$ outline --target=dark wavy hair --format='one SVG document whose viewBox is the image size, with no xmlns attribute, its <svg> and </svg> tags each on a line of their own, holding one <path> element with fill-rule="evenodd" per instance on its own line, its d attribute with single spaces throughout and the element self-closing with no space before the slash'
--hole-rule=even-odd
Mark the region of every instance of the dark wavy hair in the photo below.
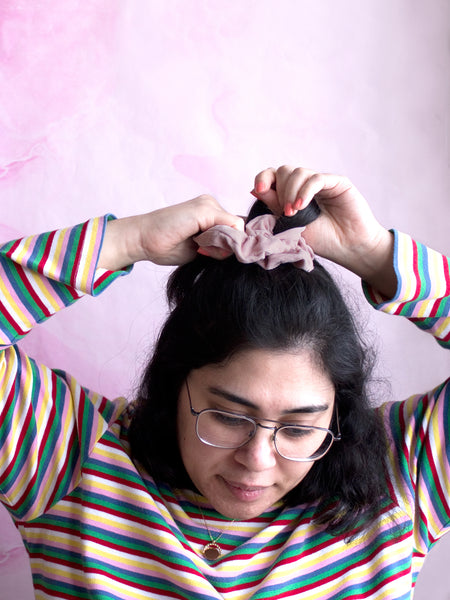
<svg viewBox="0 0 450 600">
<path fill-rule="evenodd" d="M 211 364 L 221 363 L 241 350 L 258 348 L 279 351 L 306 348 L 330 377 L 334 385 L 342 437 L 321 460 L 315 462 L 306 476 L 283 500 L 290 506 L 307 503 L 317 503 L 315 521 L 324 525 L 329 533 L 351 536 L 367 526 L 375 517 L 386 490 L 385 469 L 386 441 L 378 413 L 371 407 L 367 390 L 372 363 L 372 354 L 363 343 L 353 318 L 335 282 L 322 265 L 316 261 L 313 271 L 306 272 L 286 263 L 268 272 L 256 264 L 243 265 L 233 256 L 221 261 L 198 255 L 193 261 L 176 269 L 168 280 L 167 293 L 171 311 L 160 333 L 151 359 L 144 373 L 133 408 L 129 436 L 132 454 L 155 480 L 180 488 L 195 488 L 184 467 L 178 447 L 176 419 L 179 391 L 190 371 Z M 249 216 L 255 216 L 254 208 Z"/>
</svg>

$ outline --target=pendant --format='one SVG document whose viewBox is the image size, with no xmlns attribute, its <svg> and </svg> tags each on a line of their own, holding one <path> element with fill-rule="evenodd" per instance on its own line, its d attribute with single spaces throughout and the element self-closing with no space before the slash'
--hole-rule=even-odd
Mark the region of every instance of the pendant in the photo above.
<svg viewBox="0 0 450 600">
<path fill-rule="evenodd" d="M 222 551 L 219 545 L 214 542 L 210 542 L 204 546 L 202 550 L 202 554 L 206 559 L 210 561 L 214 561 L 218 559 L 222 554 Z"/>
</svg>

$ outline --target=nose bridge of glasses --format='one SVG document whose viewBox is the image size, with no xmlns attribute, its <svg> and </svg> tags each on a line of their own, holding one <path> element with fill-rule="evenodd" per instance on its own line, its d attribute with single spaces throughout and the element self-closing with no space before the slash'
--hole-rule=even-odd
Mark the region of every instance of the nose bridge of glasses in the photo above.
<svg viewBox="0 0 450 600">
<path fill-rule="evenodd" d="M 273 425 L 271 426 L 262 424 L 261 421 L 262 420 L 251 419 L 254 421 L 255 425 L 255 432 L 256 434 L 256 427 L 258 427 L 262 428 L 263 429 L 272 430 L 274 433 L 275 431 L 275 430 L 279 428 L 279 425 Z"/>
<path fill-rule="evenodd" d="M 277 425 L 268 426 L 255 419 L 251 419 L 253 426 L 252 432 L 242 447 L 253 448 L 253 449 L 258 448 L 258 453 L 263 449 L 263 453 L 266 457 L 274 453 L 278 454 L 275 442 L 275 436 L 277 428 Z M 258 434 L 258 427 L 260 431 Z"/>
</svg>

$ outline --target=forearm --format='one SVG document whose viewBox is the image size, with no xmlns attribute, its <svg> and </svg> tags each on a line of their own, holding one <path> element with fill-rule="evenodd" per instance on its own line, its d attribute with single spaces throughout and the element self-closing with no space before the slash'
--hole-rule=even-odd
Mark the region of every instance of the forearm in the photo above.
<svg viewBox="0 0 450 600">
<path fill-rule="evenodd" d="M 156 264 L 174 266 L 183 264 L 194 259 L 197 253 L 197 246 L 193 240 L 193 236 L 215 225 L 226 225 L 241 229 L 245 226 L 241 218 L 227 212 L 211 197 L 204 195 L 182 203 L 165 207 L 148 213 L 119 219 L 108 223 L 106 229 L 98 264 L 99 267 L 114 270 L 123 268 L 140 261 L 146 260 Z"/>
<path fill-rule="evenodd" d="M 361 248 L 351 253 L 342 266 L 344 266 L 360 277 L 363 281 L 386 298 L 392 298 L 395 294 L 397 289 L 398 283 L 394 265 L 394 236 L 392 232 L 385 230 L 369 250 Z"/>
<path fill-rule="evenodd" d="M 0 343 L 6 346 L 14 343 L 36 324 L 45 320 L 61 309 L 71 304 L 85 294 L 95 295 L 104 289 L 114 278 L 124 273 L 96 273 L 97 259 L 101 244 L 106 218 L 101 217 L 73 227 L 29 237 L 6 243 L 0 249 L 0 287 L 1 291 L 0 314 Z"/>
<path fill-rule="evenodd" d="M 112 271 L 123 269 L 137 262 L 146 258 L 145 254 L 142 252 L 140 242 L 140 221 L 146 217 L 145 215 L 139 217 L 133 216 L 109 221 L 106 225 L 97 267 L 106 269 Z"/>
</svg>

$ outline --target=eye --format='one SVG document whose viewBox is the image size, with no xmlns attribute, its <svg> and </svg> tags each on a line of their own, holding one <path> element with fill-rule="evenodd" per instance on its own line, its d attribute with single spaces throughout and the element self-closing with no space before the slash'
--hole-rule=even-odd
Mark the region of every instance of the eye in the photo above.
<svg viewBox="0 0 450 600">
<path fill-rule="evenodd" d="M 210 414 L 212 418 L 216 421 L 216 423 L 230 428 L 246 426 L 248 427 L 249 421 L 246 419 L 232 414 L 216 411 L 212 411 Z"/>
<path fill-rule="evenodd" d="M 309 428 L 305 427 L 294 426 L 288 427 L 290 426 L 285 426 L 279 430 L 279 434 L 292 439 L 297 439 L 311 437 L 314 433 L 314 429 Z"/>
</svg>

